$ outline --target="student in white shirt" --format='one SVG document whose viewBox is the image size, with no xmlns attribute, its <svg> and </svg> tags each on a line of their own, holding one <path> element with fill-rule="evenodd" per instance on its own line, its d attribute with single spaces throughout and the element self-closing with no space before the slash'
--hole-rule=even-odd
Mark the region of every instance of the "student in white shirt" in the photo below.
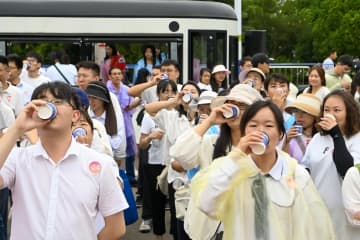
<svg viewBox="0 0 360 240">
<path fill-rule="evenodd" d="M 258 101 L 253 104 L 243 113 L 240 125 L 241 138 L 239 142 L 226 157 L 218 158 L 207 168 L 196 174 L 191 183 L 192 197 L 202 211 L 212 217 L 221 221 L 224 226 L 223 240 L 244 239 L 260 239 L 277 240 L 300 239 L 334 239 L 333 227 L 327 210 L 306 170 L 297 164 L 295 159 L 290 158 L 287 154 L 276 148 L 285 131 L 281 112 L 275 104 L 270 101 Z M 256 150 L 255 146 L 260 146 L 263 145 L 262 151 Z"/>
<path fill-rule="evenodd" d="M 72 130 L 72 134 L 76 141 L 81 144 L 88 147 L 100 153 L 102 153 L 103 159 L 111 164 L 113 177 L 117 179 L 119 184 L 122 189 L 123 186 L 123 181 L 119 174 L 119 169 L 117 164 L 112 157 L 112 155 L 109 156 L 107 152 L 102 148 L 100 148 L 96 145 L 94 145 L 93 137 L 96 136 L 94 125 L 92 120 L 86 111 L 80 109 L 80 117 L 78 121 L 73 123 Z M 96 233 L 101 232 L 105 225 L 103 216 L 99 213 L 98 213 L 95 221 Z"/>
<path fill-rule="evenodd" d="M 209 166 L 216 158 L 224 156 L 235 147 L 240 139 L 240 121 L 245 110 L 254 102 L 262 99 L 260 93 L 253 88 L 246 84 L 238 84 L 232 88 L 229 94 L 225 96 L 219 96 L 211 101 L 211 112 L 208 117 L 198 124 L 195 128 L 189 129 L 178 137 L 175 144 L 170 148 L 170 155 L 179 161 L 183 168 L 187 170 L 195 168 L 203 169 Z M 223 230 L 219 226 L 219 222 L 207 216 L 197 208 L 196 202 L 190 201 L 184 221 L 185 232 L 193 239 L 210 240 L 215 234 L 219 234 Z M 227 119 L 223 117 L 223 113 L 228 111 L 232 106 L 236 106 L 240 111 L 238 116 Z M 220 134 L 206 134 L 210 128 L 220 124 Z M 201 97 L 207 92 L 203 92 L 200 96 L 199 104 L 201 102 Z"/>
<path fill-rule="evenodd" d="M 335 62 L 334 62 L 337 58 L 337 51 L 333 49 L 329 51 L 329 53 L 328 57 L 324 60 L 322 64 L 322 68 L 323 68 L 325 72 L 329 72 L 333 70 L 335 65 Z"/>
<path fill-rule="evenodd" d="M 314 65 L 308 72 L 309 87 L 305 88 L 303 92 L 306 93 L 312 94 L 319 98 L 322 101 L 325 97 L 330 91 L 326 86 L 325 71 L 319 66 Z"/>
<path fill-rule="evenodd" d="M 52 81 L 61 81 L 71 85 L 74 85 L 76 80 L 77 71 L 76 67 L 72 64 L 70 64 L 70 60 L 69 57 L 63 49 L 59 49 L 51 54 L 51 57 L 54 62 L 54 65 L 52 65 L 46 69 L 46 71 L 45 75 Z"/>
<path fill-rule="evenodd" d="M 77 64 L 78 70 L 77 78 L 76 83 L 82 90 L 86 90 L 88 86 L 91 81 L 100 81 L 100 68 L 95 62 L 87 61 L 82 61 Z M 118 162 L 119 166 L 120 166 L 123 159 L 125 159 L 126 153 L 126 141 L 125 130 L 124 126 L 123 115 L 117 98 L 114 94 L 110 92 L 110 96 L 111 100 L 116 116 L 118 116 L 117 123 L 117 128 L 122 129 L 119 133 L 121 137 L 122 141 L 119 148 L 118 148 L 113 152 L 114 156 L 114 159 Z M 105 136 L 100 136 L 103 137 Z"/>
<path fill-rule="evenodd" d="M 168 153 L 168 147 L 166 137 L 166 132 L 157 125 L 148 113 L 145 113 L 141 126 L 141 134 L 139 147 L 142 149 L 148 149 L 148 161 L 144 168 L 144 187 L 143 194 L 144 204 L 148 201 L 151 203 L 153 232 L 158 239 L 161 239 L 163 234 L 165 233 L 165 206 L 166 196 L 157 188 L 157 176 L 161 174 L 166 165 Z M 160 101 L 166 101 L 170 97 L 175 95 L 177 91 L 177 86 L 173 81 L 166 80 L 158 82 L 157 89 L 158 96 Z M 143 215 L 144 224 L 148 223 L 146 220 Z"/>
<path fill-rule="evenodd" d="M 28 84 L 34 88 L 38 87 L 39 86 L 44 83 L 46 83 L 50 81 L 50 79 L 42 74 L 40 71 L 43 61 L 43 59 L 41 55 L 36 52 L 31 51 L 27 53 L 26 57 L 27 65 L 26 69 L 22 73 L 20 77 L 22 81 L 26 82 Z"/>
<path fill-rule="evenodd" d="M 185 170 L 175 161 L 169 156 L 169 149 L 172 144 L 174 144 L 178 136 L 192 126 L 192 121 L 195 119 L 196 113 L 189 108 L 189 103 L 182 99 L 185 94 L 191 94 L 192 99 L 199 97 L 200 91 L 195 82 L 188 82 L 182 86 L 182 90 L 174 97 L 167 99 L 169 100 L 155 102 L 145 105 L 146 112 L 152 116 L 154 121 L 158 127 L 166 132 L 167 150 L 166 165 L 169 165 L 168 172 L 169 194 L 169 199 L 171 215 L 171 232 L 174 236 L 178 236 L 178 234 L 185 234 L 183 226 L 178 225 L 179 229 L 176 229 L 177 221 L 182 221 L 176 218 L 175 201 L 174 196 L 175 190 L 172 185 L 172 184 L 176 177 L 183 178 L 185 177 Z"/>
<path fill-rule="evenodd" d="M 23 100 L 23 105 L 27 104 L 31 99 L 32 91 L 33 93 L 34 88 L 30 85 L 21 80 L 20 76 L 23 68 L 23 64 L 22 60 L 18 55 L 14 54 L 10 54 L 6 57 L 8 57 L 9 71 L 10 69 L 9 82 L 14 86 L 15 86 L 21 90 L 23 94 L 24 99 Z"/>
<path fill-rule="evenodd" d="M 122 136 L 123 127 L 124 121 L 121 116 L 117 115 L 114 109 L 113 103 L 109 91 L 104 83 L 99 81 L 93 81 L 88 84 L 86 91 L 89 97 L 90 106 L 88 110 L 90 117 L 99 121 L 105 126 L 106 132 L 109 138 L 113 153 L 114 152 L 119 152 L 122 146 L 126 140 Z"/>
<path fill-rule="evenodd" d="M 125 227 L 123 211 L 127 206 L 125 198 L 116 180 L 113 176 L 111 164 L 103 160 L 102 156 L 96 152 L 75 142 L 72 136 L 71 124 L 79 119 L 79 103 L 70 86 L 59 82 L 42 85 L 34 91 L 33 100 L 23 108 L 16 120 L 0 140 L 0 188 L 8 187 L 13 190 L 12 195 L 14 203 L 12 215 L 11 238 L 15 240 L 20 239 L 52 239 L 56 240 L 65 239 L 119 239 L 125 232 Z M 36 145 L 23 148 L 13 148 L 16 141 L 25 132 L 37 127 L 40 140 Z M 57 112 L 54 119 L 49 120 L 43 120 L 39 118 L 38 113 L 48 103 L 55 105 Z M 95 216 L 98 211 L 105 217 L 105 228 L 97 235 L 95 231 Z"/>
<path fill-rule="evenodd" d="M 17 116 L 23 106 L 23 94 L 20 89 L 17 88 L 13 86 L 8 81 L 10 73 L 11 75 L 10 71 L 7 57 L 3 56 L 0 56 L 0 67 L 1 71 L 0 78 L 0 84 L 1 88 L 0 93 L 1 100 L 11 108 L 16 116 Z"/>
<path fill-rule="evenodd" d="M 200 71 L 200 77 L 198 85 L 198 87 L 202 90 L 212 91 L 212 88 L 210 83 L 211 75 L 211 70 L 207 68 L 202 68 Z"/>
<path fill-rule="evenodd" d="M 303 158 L 303 165 L 308 168 L 316 186 L 331 215 L 337 238 L 349 240 L 358 239 L 358 233 L 347 223 L 341 189 L 344 177 L 348 169 L 355 165 L 360 163 L 360 115 L 358 106 L 351 95 L 341 90 L 334 90 L 325 97 L 320 112 L 320 121 L 318 124 L 321 129 L 320 133 L 316 134 L 309 143 Z"/>
</svg>

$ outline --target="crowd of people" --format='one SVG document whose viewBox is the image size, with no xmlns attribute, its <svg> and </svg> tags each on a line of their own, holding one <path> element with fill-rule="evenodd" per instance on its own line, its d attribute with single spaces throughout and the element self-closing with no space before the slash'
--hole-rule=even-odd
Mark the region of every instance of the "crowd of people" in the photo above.
<svg viewBox="0 0 360 240">
<path fill-rule="evenodd" d="M 125 234 L 127 219 L 126 211 L 131 203 L 124 193 L 126 180 L 137 189 L 137 200 L 141 202 L 142 209 L 140 231 L 144 233 L 153 232 L 154 239 L 162 239 L 166 231 L 165 211 L 168 203 L 170 210 L 170 232 L 175 240 L 191 239 L 198 240 L 225 239 L 329 239 L 350 240 L 360 238 L 360 110 L 359 106 L 360 72 L 351 78 L 352 58 L 348 54 L 338 56 L 332 52 L 324 64 L 311 67 L 308 72 L 308 88 L 298 90 L 284 74 L 270 72 L 270 59 L 263 52 L 241 59 L 238 81 L 229 83 L 228 76 L 232 73 L 222 64 L 200 70 L 198 82 L 189 80 L 179 85 L 181 69 L 177 61 L 157 57 L 155 48 L 150 45 L 145 46 L 130 86 L 125 81 L 126 61 L 110 43 L 106 48 L 106 56 L 101 66 L 90 60 L 71 65 L 65 51 L 59 50 L 51 55 L 54 62 L 45 72 L 41 70 L 43 57 L 35 52 L 29 52 L 24 59 L 15 54 L 0 57 L 0 204 L 0 240 L 7 239 L 7 222 L 11 211 L 11 239 L 118 239 Z M 123 167 L 127 174 L 121 178 L 119 171 Z M 137 158 L 139 163 L 136 171 L 135 162 Z"/>
</svg>

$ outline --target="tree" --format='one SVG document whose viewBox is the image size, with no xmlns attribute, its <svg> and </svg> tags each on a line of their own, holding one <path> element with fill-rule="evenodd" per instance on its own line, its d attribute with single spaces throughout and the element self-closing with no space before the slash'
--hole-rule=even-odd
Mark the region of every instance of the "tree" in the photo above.
<svg viewBox="0 0 360 240">
<path fill-rule="evenodd" d="M 255 29 L 259 30 L 263 29 L 267 31 L 267 49 L 270 56 L 281 62 L 285 61 L 314 62 L 318 62 L 325 58 L 330 49 L 335 49 L 341 54 L 346 53 L 355 56 L 360 56 L 360 41 L 357 35 L 360 29 L 360 1 L 342 0 L 344 1 L 332 0 L 242 0 L 242 27 L 243 31 Z M 234 0 L 217 0 L 221 2 L 234 6 Z"/>
</svg>

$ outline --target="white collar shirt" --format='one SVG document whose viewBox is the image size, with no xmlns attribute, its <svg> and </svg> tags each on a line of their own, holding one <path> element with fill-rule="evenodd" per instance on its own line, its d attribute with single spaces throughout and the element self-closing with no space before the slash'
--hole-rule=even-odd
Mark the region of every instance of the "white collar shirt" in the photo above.
<svg viewBox="0 0 360 240">
<path fill-rule="evenodd" d="M 19 114 L 24 105 L 24 95 L 22 91 L 16 87 L 8 83 L 8 88 L 2 91 L 1 93 L 1 97 L 4 102 L 13 110 L 16 116 Z"/>
<path fill-rule="evenodd" d="M 126 200 L 112 172 L 111 162 L 105 160 L 102 155 L 78 143 L 73 139 L 71 144 L 63 159 L 55 164 L 47 153 L 40 141 L 35 145 L 24 148 L 14 148 L 0 171 L 0 175 L 4 181 L 4 185 L 12 190 L 12 195 L 14 203 L 12 217 L 11 240 L 26 239 L 38 239 L 55 240 L 82 239 L 97 240 L 95 229 L 95 218 L 98 212 L 105 217 L 118 213 L 128 207 Z"/>
</svg>

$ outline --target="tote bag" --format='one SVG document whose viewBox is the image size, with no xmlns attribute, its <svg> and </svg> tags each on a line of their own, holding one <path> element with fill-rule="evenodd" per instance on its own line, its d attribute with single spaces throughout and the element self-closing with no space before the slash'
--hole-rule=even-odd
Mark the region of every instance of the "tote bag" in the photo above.
<svg viewBox="0 0 360 240">
<path fill-rule="evenodd" d="M 137 221 L 138 219 L 138 214 L 137 210 L 136 203 L 131 187 L 131 186 L 126 175 L 126 174 L 125 170 L 121 169 L 119 169 L 119 172 L 121 177 L 123 181 L 124 189 L 123 187 L 123 192 L 128 203 L 129 207 L 124 212 L 125 221 L 126 225 L 129 225 Z"/>
</svg>

